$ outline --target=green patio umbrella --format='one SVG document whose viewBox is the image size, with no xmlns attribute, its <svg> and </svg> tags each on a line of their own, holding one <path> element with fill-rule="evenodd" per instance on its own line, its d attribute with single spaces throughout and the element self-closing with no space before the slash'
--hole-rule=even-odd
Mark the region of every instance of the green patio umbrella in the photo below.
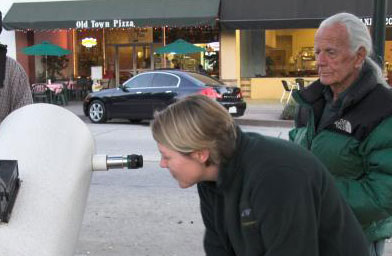
<svg viewBox="0 0 392 256">
<path fill-rule="evenodd" d="M 175 54 L 188 54 L 202 52 L 206 51 L 204 48 L 196 46 L 184 40 L 180 39 L 179 39 L 174 42 L 163 47 L 156 49 L 155 53 L 160 54 L 170 54 L 168 53 Z"/>
<path fill-rule="evenodd" d="M 202 52 L 206 51 L 204 48 L 196 46 L 182 39 L 179 39 L 174 42 L 163 47 L 156 49 L 155 53 L 158 54 L 177 54 L 181 55 L 180 60 L 180 64 L 185 54 L 188 54 Z"/>
<path fill-rule="evenodd" d="M 26 54 L 27 55 L 41 56 L 45 56 L 46 63 L 46 67 L 47 65 L 47 56 L 61 56 L 66 55 L 71 53 L 71 51 L 63 48 L 57 45 L 51 43 L 47 41 L 43 41 L 41 44 L 37 44 L 29 47 L 26 47 L 22 49 L 22 53 Z M 47 81 L 47 66 L 45 72 L 46 79 Z"/>
</svg>

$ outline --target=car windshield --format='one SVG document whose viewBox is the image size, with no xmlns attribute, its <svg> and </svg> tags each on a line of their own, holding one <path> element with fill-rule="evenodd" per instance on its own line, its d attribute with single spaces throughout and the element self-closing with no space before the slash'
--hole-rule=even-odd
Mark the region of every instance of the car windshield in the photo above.
<svg viewBox="0 0 392 256">
<path fill-rule="evenodd" d="M 196 73 L 187 73 L 193 78 L 194 78 L 200 82 L 207 85 L 214 86 L 219 86 L 224 84 L 218 80 L 216 80 L 208 76 Z"/>
</svg>

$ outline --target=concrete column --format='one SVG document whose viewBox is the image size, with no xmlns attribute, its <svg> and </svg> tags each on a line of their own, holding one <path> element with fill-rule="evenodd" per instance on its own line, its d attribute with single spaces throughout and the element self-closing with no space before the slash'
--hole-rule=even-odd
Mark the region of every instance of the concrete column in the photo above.
<svg viewBox="0 0 392 256">
<path fill-rule="evenodd" d="M 241 78 L 248 78 L 260 76 L 265 76 L 266 72 L 265 71 L 266 68 L 265 63 L 265 30 L 240 30 L 240 62 Z"/>
<path fill-rule="evenodd" d="M 228 84 L 237 84 L 237 75 L 236 66 L 237 62 L 236 43 L 236 30 L 226 30 L 222 28 L 220 39 L 220 79 L 224 82 Z"/>
<path fill-rule="evenodd" d="M 117 87 L 119 85 L 120 81 L 119 60 L 119 48 L 116 44 L 115 49 L 115 86 Z"/>
</svg>

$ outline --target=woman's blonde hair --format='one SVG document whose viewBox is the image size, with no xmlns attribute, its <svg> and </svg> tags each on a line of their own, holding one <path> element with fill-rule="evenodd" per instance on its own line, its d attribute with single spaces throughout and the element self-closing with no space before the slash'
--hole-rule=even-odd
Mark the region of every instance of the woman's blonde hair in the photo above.
<svg viewBox="0 0 392 256">
<path fill-rule="evenodd" d="M 235 147 L 236 129 L 234 121 L 226 109 L 214 100 L 202 95 L 194 95 L 183 99 L 171 105 L 164 110 L 154 114 L 154 119 L 151 126 L 153 136 L 156 141 L 172 150 L 185 154 L 189 154 L 195 151 L 207 149 L 211 153 L 206 165 L 212 164 L 217 165 L 223 161 L 231 157 Z"/>
</svg>

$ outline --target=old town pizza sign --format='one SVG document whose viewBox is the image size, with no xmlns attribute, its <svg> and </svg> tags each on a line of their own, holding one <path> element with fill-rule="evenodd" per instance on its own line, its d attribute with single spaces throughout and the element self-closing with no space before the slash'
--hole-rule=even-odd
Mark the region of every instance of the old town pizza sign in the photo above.
<svg viewBox="0 0 392 256">
<path fill-rule="evenodd" d="M 76 21 L 75 27 L 78 29 L 90 29 L 111 28 L 132 28 L 136 27 L 134 21 L 130 20 L 113 19 L 113 20 L 108 21 L 90 20 L 82 20 Z"/>
</svg>

